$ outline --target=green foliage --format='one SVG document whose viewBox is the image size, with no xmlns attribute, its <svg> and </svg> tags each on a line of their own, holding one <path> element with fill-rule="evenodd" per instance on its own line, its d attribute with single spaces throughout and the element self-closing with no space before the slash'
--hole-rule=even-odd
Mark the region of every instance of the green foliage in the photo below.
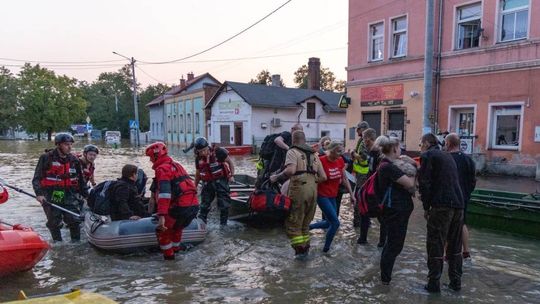
<svg viewBox="0 0 540 304">
<path fill-rule="evenodd" d="M 21 70 L 19 74 L 19 96 L 21 124 L 24 129 L 31 133 L 35 133 L 47 132 L 50 141 L 52 131 L 67 130 L 74 121 L 83 121 L 86 115 L 86 101 L 83 97 L 82 92 L 77 85 L 77 80 L 66 76 L 57 76 L 53 71 L 43 68 L 38 65 L 33 66 L 27 63 Z"/>
<path fill-rule="evenodd" d="M 17 112 L 17 96 L 19 91 L 18 86 L 17 79 L 9 70 L 4 67 L 0 67 L 0 130 L 5 130 L 11 128 L 16 129 L 19 125 L 19 116 Z"/>
<path fill-rule="evenodd" d="M 340 80 L 336 81 L 335 74 L 327 68 L 321 68 L 320 74 L 321 74 L 320 86 L 321 90 L 325 91 L 344 92 L 345 90 L 345 80 Z M 297 85 L 298 88 L 308 89 L 308 66 L 304 64 L 300 67 L 294 72 L 294 81 Z"/>
<path fill-rule="evenodd" d="M 267 70 L 263 70 L 257 74 L 255 78 L 256 79 L 252 79 L 248 82 L 251 84 L 259 84 L 268 85 L 268 86 L 272 84 L 272 78 L 271 73 Z M 281 87 L 285 87 L 285 85 L 282 79 L 280 79 L 280 85 Z"/>
</svg>

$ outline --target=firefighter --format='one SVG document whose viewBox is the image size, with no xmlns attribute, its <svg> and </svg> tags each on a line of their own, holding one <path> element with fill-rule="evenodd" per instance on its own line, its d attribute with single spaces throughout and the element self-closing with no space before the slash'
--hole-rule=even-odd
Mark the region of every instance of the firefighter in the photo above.
<svg viewBox="0 0 540 304">
<path fill-rule="evenodd" d="M 83 154 L 79 159 L 83 171 L 83 175 L 87 186 L 89 182 L 92 187 L 96 187 L 96 183 L 94 178 L 95 166 L 95 160 L 99 154 L 99 150 L 96 145 L 89 144 L 84 147 Z"/>
<path fill-rule="evenodd" d="M 156 233 L 159 245 L 165 260 L 174 260 L 176 252 L 188 249 L 181 245 L 182 230 L 196 217 L 199 210 L 199 205 L 196 186 L 182 165 L 172 159 L 168 154 L 167 148 L 165 144 L 161 142 L 156 142 L 147 147 L 145 153 L 150 159 L 153 164 L 152 168 L 155 172 L 155 185 L 153 195 L 157 205 L 158 224 L 156 228 Z"/>
<path fill-rule="evenodd" d="M 315 214 L 317 203 L 317 182 L 324 182 L 327 178 L 319 158 L 315 155 L 315 151 L 306 143 L 306 137 L 304 132 L 296 130 L 292 134 L 292 148 L 287 151 L 285 163 L 285 168 L 281 173 L 270 176 L 271 183 L 289 181 L 288 195 L 292 202 L 290 211 L 285 222 L 285 228 L 296 257 L 301 258 L 307 256 L 310 246 L 310 242 L 309 225 L 313 219 Z"/>
<path fill-rule="evenodd" d="M 199 217 L 206 222 L 212 201 L 217 197 L 217 203 L 220 210 L 220 225 L 227 225 L 230 201 L 230 193 L 229 182 L 233 182 L 234 168 L 233 161 L 229 158 L 227 149 L 210 147 L 208 142 L 204 137 L 200 137 L 195 140 L 194 144 L 196 159 L 196 168 L 195 185 L 202 181 L 201 200 L 202 200 Z"/>
<path fill-rule="evenodd" d="M 80 220 L 79 218 L 59 210 L 44 202 L 51 202 L 76 213 L 80 213 L 79 206 L 80 196 L 87 197 L 87 190 L 80 162 L 79 160 L 71 151 L 74 138 L 69 133 L 58 133 L 55 137 L 55 142 L 56 148 L 41 155 L 37 164 L 32 182 L 37 201 L 41 203 L 47 218 L 46 225 L 50 232 L 54 242 L 62 241 L 61 231 L 62 221 L 69 227 L 71 239 L 74 242 L 80 240 Z"/>
</svg>

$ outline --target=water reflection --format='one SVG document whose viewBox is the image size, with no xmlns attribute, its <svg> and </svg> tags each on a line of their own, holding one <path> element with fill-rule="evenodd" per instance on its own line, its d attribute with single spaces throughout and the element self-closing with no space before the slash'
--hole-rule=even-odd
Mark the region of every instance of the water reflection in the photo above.
<svg viewBox="0 0 540 304">
<path fill-rule="evenodd" d="M 459 294 L 443 289 L 442 295 L 428 295 L 422 288 L 427 275 L 425 247 L 425 224 L 419 203 L 411 218 L 405 246 L 397 261 L 391 286 L 382 286 L 379 282 L 379 251 L 376 246 L 378 229 L 375 222 L 368 239 L 371 244 L 361 247 L 356 245 L 357 232 L 353 229 L 350 206 L 344 204 L 341 215 L 342 225 L 333 244 L 331 256 L 322 255 L 324 231 L 313 232 L 312 255 L 304 262 L 294 260 L 286 237 L 282 228 L 256 229 L 233 222 L 230 227 L 220 230 L 215 211 L 211 215 L 207 241 L 186 254 L 178 256 L 175 262 L 163 262 L 160 253 L 137 254 L 124 256 L 99 252 L 85 242 L 78 244 L 67 243 L 55 245 L 43 260 L 30 272 L 2 279 L 0 286 L 0 300 L 12 299 L 20 288 L 31 294 L 46 293 L 77 287 L 99 292 L 124 303 L 241 302 L 250 303 L 361 303 L 365 302 L 382 303 L 540 303 L 540 242 L 473 228 L 471 232 L 473 264 L 464 268 L 463 289 Z M 34 167 L 41 153 L 50 143 L 0 141 L 0 176 L 15 185 L 30 191 Z M 96 181 L 119 177 L 122 164 L 131 163 L 140 166 L 151 176 L 151 164 L 143 154 L 144 150 L 123 146 L 117 149 L 98 144 L 101 150 L 97 163 Z M 43 211 L 34 200 L 12 191 L 12 200 L 0 206 L 0 217 L 7 222 L 31 224 L 34 229 L 48 238 Z M 185 165 L 188 172 L 194 172 L 193 154 L 184 155 L 179 148 L 171 148 L 175 158 Z M 254 162 L 249 158 L 235 157 L 238 172 L 254 174 Z M 86 142 L 77 142 L 74 150 L 81 150 Z"/>
</svg>

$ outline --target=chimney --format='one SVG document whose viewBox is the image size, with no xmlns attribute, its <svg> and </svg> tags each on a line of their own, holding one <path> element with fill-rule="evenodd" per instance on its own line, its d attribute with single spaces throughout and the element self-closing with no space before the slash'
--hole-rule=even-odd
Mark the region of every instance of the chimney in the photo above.
<svg viewBox="0 0 540 304">
<path fill-rule="evenodd" d="M 276 74 L 272 75 L 272 82 L 271 84 L 272 86 L 281 87 L 280 75 L 279 74 Z"/>
<path fill-rule="evenodd" d="M 320 60 L 319 58 L 311 57 L 313 58 L 309 58 L 308 67 L 308 79 L 307 88 L 309 89 L 316 90 L 320 90 L 320 77 L 321 79 L 320 70 Z"/>
<path fill-rule="evenodd" d="M 188 82 L 194 79 L 194 75 L 193 72 L 191 72 L 187 74 L 187 80 Z"/>
<path fill-rule="evenodd" d="M 180 88 L 182 89 L 186 87 L 186 81 L 183 77 L 183 74 L 182 77 L 180 80 Z"/>
</svg>

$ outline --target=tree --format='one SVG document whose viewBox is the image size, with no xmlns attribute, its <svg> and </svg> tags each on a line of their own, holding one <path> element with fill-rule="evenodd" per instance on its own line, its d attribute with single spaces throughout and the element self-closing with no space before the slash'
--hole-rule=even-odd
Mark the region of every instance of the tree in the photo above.
<svg viewBox="0 0 540 304">
<path fill-rule="evenodd" d="M 41 68 L 38 64 L 33 66 L 27 62 L 19 73 L 20 92 L 19 93 L 21 125 L 29 132 L 47 132 L 47 139 L 51 140 L 52 131 L 65 130 L 74 122 L 83 121 L 86 115 L 86 102 L 80 89 L 77 85 L 77 80 L 66 76 L 58 76 L 52 71 L 45 68 Z M 40 134 L 37 139 L 40 140 Z"/>
<path fill-rule="evenodd" d="M 345 85 L 345 81 L 341 80 L 336 81 L 334 73 L 327 68 L 321 68 L 320 74 L 321 76 L 320 82 L 320 86 L 321 90 L 326 91 L 344 92 Z M 308 65 L 303 65 L 294 72 L 294 82 L 296 83 L 298 88 L 308 89 Z"/>
<path fill-rule="evenodd" d="M 263 70 L 256 75 L 255 79 L 251 79 L 249 83 L 252 84 L 261 84 L 269 86 L 272 84 L 272 78 L 271 73 L 267 70 Z M 280 85 L 281 87 L 285 87 L 285 85 L 282 79 L 280 79 Z"/>
<path fill-rule="evenodd" d="M 17 78 L 6 68 L 2 66 L 0 69 L 0 130 L 15 129 L 19 126 L 18 104 L 17 97 L 19 91 Z"/>
</svg>

